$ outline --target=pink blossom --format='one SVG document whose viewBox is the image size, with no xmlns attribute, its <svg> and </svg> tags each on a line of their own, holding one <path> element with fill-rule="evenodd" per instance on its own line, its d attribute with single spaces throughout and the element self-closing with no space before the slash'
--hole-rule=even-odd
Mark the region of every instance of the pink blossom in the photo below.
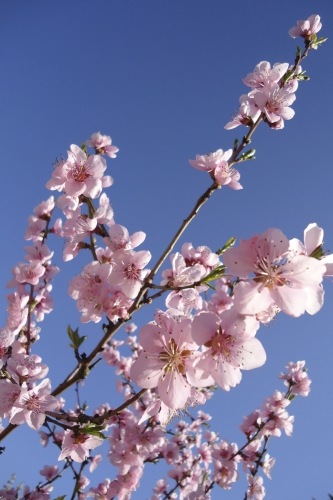
<svg viewBox="0 0 333 500">
<path fill-rule="evenodd" d="M 127 473 L 123 475 L 119 474 L 115 480 L 111 482 L 108 491 L 108 498 L 113 498 L 117 497 L 117 499 L 122 500 L 129 500 L 131 492 L 136 490 L 139 484 L 139 481 L 142 475 L 143 471 L 143 467 L 133 466 Z"/>
<path fill-rule="evenodd" d="M 61 452 L 57 460 L 62 460 L 66 458 L 70 458 L 76 462 L 82 462 L 88 458 L 91 450 L 99 446 L 103 443 L 103 439 L 97 436 L 94 436 L 82 433 L 75 434 L 72 430 L 69 429 L 64 432 L 63 440 L 61 446 Z"/>
<path fill-rule="evenodd" d="M 4 417 L 12 408 L 21 391 L 20 387 L 6 379 L 0 379 L 0 417 Z"/>
<path fill-rule="evenodd" d="M 106 244 L 112 251 L 121 250 L 131 250 L 135 248 L 141 244 L 145 240 L 146 234 L 141 231 L 137 232 L 130 236 L 128 231 L 125 227 L 118 224 L 114 224 L 108 229 L 109 237 L 103 238 Z"/>
<path fill-rule="evenodd" d="M 90 462 L 89 468 L 89 472 L 91 473 L 98 467 L 101 462 L 102 458 L 102 455 L 98 454 L 93 457 L 92 458 Z"/>
<path fill-rule="evenodd" d="M 118 286 L 123 293 L 130 299 L 134 299 L 143 285 L 144 280 L 149 273 L 148 269 L 144 270 L 143 268 L 147 265 L 151 258 L 151 253 L 148 251 L 125 251 L 121 250 L 114 254 L 114 267 L 110 276 L 109 281 L 110 285 Z"/>
<path fill-rule="evenodd" d="M 219 256 L 215 253 L 210 250 L 207 246 L 200 246 L 196 248 L 193 247 L 192 243 L 183 243 L 181 251 L 183 256 L 185 260 L 187 266 L 191 266 L 197 263 L 201 264 L 210 272 L 220 264 Z"/>
<path fill-rule="evenodd" d="M 243 189 L 242 185 L 238 182 L 240 178 L 240 173 L 235 168 L 231 168 L 228 164 L 221 164 L 215 169 L 214 173 L 214 177 L 217 184 L 221 186 L 226 185 L 232 189 L 237 190 Z"/>
<path fill-rule="evenodd" d="M 88 215 L 84 214 L 80 214 L 80 209 L 78 209 L 76 215 L 70 219 L 68 219 L 64 225 L 64 235 L 66 239 L 66 242 L 63 253 L 63 257 L 66 262 L 76 257 L 81 247 L 81 242 L 83 242 L 85 238 L 93 234 L 97 226 L 97 219 L 88 217 Z"/>
<path fill-rule="evenodd" d="M 38 218 L 34 216 L 30 216 L 28 219 L 28 227 L 26 232 L 24 236 L 25 240 L 40 241 L 43 239 L 44 232 L 46 227 L 46 221 Z"/>
<path fill-rule="evenodd" d="M 167 490 L 169 487 L 169 486 L 165 479 L 161 479 L 157 481 L 153 491 L 156 496 L 156 500 L 160 499 L 161 498 L 161 494 L 166 494 Z"/>
<path fill-rule="evenodd" d="M 182 287 L 190 285 L 197 283 L 208 274 L 206 269 L 203 265 L 198 263 L 194 263 L 188 266 L 183 255 L 178 252 L 170 256 L 172 267 L 171 269 L 164 270 L 162 273 L 163 280 L 161 281 L 161 285 L 166 285 L 172 287 Z"/>
<path fill-rule="evenodd" d="M 248 486 L 247 494 L 247 498 L 250 500 L 262 500 L 265 496 L 266 491 L 263 485 L 263 481 L 262 477 L 258 476 L 255 477 L 248 473 L 247 477 L 249 488 Z"/>
<path fill-rule="evenodd" d="M 322 27 L 322 24 L 320 20 L 320 16 L 313 14 L 306 20 L 298 20 L 296 26 L 290 29 L 288 33 L 292 38 L 301 37 L 305 38 L 307 40 L 312 40 L 317 32 L 319 32 Z"/>
<path fill-rule="evenodd" d="M 260 111 L 254 100 L 253 95 L 242 95 L 239 99 L 240 105 L 238 113 L 234 116 L 232 120 L 226 124 L 224 128 L 227 130 L 233 129 L 240 125 L 251 126 L 259 117 L 261 112 Z"/>
<path fill-rule="evenodd" d="M 295 395 L 308 396 L 310 389 L 311 381 L 308 376 L 307 371 L 305 367 L 305 361 L 299 361 L 295 363 L 290 362 L 286 367 L 288 371 L 288 374 L 282 373 L 279 377 L 284 380 L 286 385 L 290 388 L 291 392 Z"/>
<path fill-rule="evenodd" d="M 187 380 L 187 365 L 197 347 L 193 341 L 191 335 L 190 320 L 185 317 L 179 317 L 177 320 L 159 310 L 155 315 L 155 321 L 148 324 L 143 327 L 140 333 L 140 343 L 143 349 L 138 358 L 133 364 L 131 369 L 130 376 L 140 387 L 149 388 L 156 388 L 161 399 L 169 408 L 173 409 L 184 408 L 191 391 L 191 388 Z"/>
<path fill-rule="evenodd" d="M 269 229 L 260 236 L 255 236 L 249 240 L 241 241 L 240 246 L 228 249 L 224 255 L 224 262 L 231 273 L 243 280 L 235 286 L 235 302 L 239 311 L 244 314 L 256 314 L 268 308 L 273 304 L 286 313 L 295 316 L 299 316 L 307 310 L 309 312 L 320 309 L 322 302 L 322 296 L 318 292 L 318 288 L 321 283 L 326 269 L 323 263 L 314 258 L 289 252 L 289 242 L 285 235 L 278 229 Z"/>
<path fill-rule="evenodd" d="M 104 224 L 109 226 L 113 224 L 114 224 L 114 212 L 110 203 L 109 199 L 105 193 L 103 192 L 100 197 L 99 200 L 99 207 L 95 210 L 94 217 L 98 222 L 100 224 Z"/>
<path fill-rule="evenodd" d="M 49 249 L 46 245 L 39 241 L 38 241 L 36 242 L 35 242 L 34 246 L 25 247 L 26 253 L 25 257 L 27 261 L 31 262 L 35 261 L 39 261 L 40 263 L 45 264 L 45 265 L 50 264 L 54 252 L 50 250 Z"/>
<path fill-rule="evenodd" d="M 25 422 L 33 429 L 39 429 L 44 423 L 47 411 L 52 411 L 58 408 L 58 402 L 56 398 L 50 394 L 51 390 L 51 387 L 49 379 L 45 379 L 38 385 L 29 390 L 25 384 L 22 386 L 20 395 L 15 402 L 11 412 L 10 422 L 13 424 L 21 424 Z"/>
<path fill-rule="evenodd" d="M 22 383 L 24 381 L 29 381 L 29 383 L 43 378 L 47 375 L 49 369 L 47 365 L 41 363 L 42 359 L 37 355 L 33 354 L 29 355 L 26 355 L 26 351 L 22 350 L 23 352 L 17 354 L 8 359 L 7 366 L 8 373 L 11 375 L 12 379 L 18 383 Z"/>
<path fill-rule="evenodd" d="M 134 322 L 130 322 L 132 323 L 127 323 L 125 326 L 125 330 L 128 334 L 132 334 L 136 331 L 138 327 L 137 326 Z"/>
<path fill-rule="evenodd" d="M 58 466 L 52 465 L 54 466 L 50 466 L 46 465 L 44 467 L 40 472 L 41 475 L 44 476 L 47 481 L 51 481 L 57 475 L 59 471 Z"/>
<path fill-rule="evenodd" d="M 199 387 L 217 384 L 225 390 L 229 390 L 238 384 L 242 378 L 241 369 L 249 370 L 263 365 L 266 360 L 266 355 L 263 347 L 259 340 L 254 337 L 256 322 L 251 325 L 246 323 L 244 318 L 235 316 L 234 311 L 226 311 L 219 316 L 212 312 L 204 311 L 194 316 L 192 327 L 192 335 L 194 340 L 198 345 L 202 345 L 206 348 L 202 353 L 197 355 L 194 363 L 189 369 L 188 378 L 191 384 Z"/>
<path fill-rule="evenodd" d="M 7 310 L 8 312 L 7 324 L 6 325 L 9 330 L 11 330 L 13 335 L 19 332 L 26 322 L 28 314 L 28 309 L 27 305 L 29 300 L 29 294 L 20 294 L 17 292 L 15 292 L 7 296 L 8 304 Z M 2 343 L 1 334 L 0 335 L 0 345 Z"/>
<path fill-rule="evenodd" d="M 115 287 L 110 286 L 111 296 L 107 297 L 104 303 L 104 308 L 106 315 L 112 322 L 116 322 L 119 318 L 126 319 L 128 318 L 128 311 L 132 305 L 133 301 L 130 299 L 123 293 Z"/>
<path fill-rule="evenodd" d="M 240 428 L 244 434 L 248 437 L 249 437 L 254 433 L 255 433 L 261 428 L 262 424 L 262 420 L 261 413 L 259 409 L 257 409 L 247 416 L 246 415 L 243 419 L 242 425 L 241 423 Z"/>
<path fill-rule="evenodd" d="M 333 276 L 333 254 L 328 254 L 323 251 L 324 237 L 324 230 L 315 223 L 311 223 L 304 229 L 304 244 L 299 240 L 295 238 L 290 241 L 290 250 L 300 255 L 307 255 L 321 260 L 321 262 L 325 264 L 326 268 L 325 276 Z"/>
<path fill-rule="evenodd" d="M 191 288 L 187 289 L 181 290 L 177 292 L 175 290 L 168 295 L 165 302 L 167 307 L 170 308 L 176 309 L 186 315 L 189 315 L 193 308 L 198 310 L 202 309 L 203 305 L 203 300 L 197 288 Z"/>
<path fill-rule="evenodd" d="M 69 288 L 69 295 L 75 300 L 77 300 L 77 307 L 82 313 L 81 322 L 87 322 L 92 321 L 96 323 L 100 321 L 104 312 L 104 305 L 109 293 L 108 284 L 108 279 L 112 269 L 109 263 L 101 264 L 95 261 L 86 266 L 81 274 L 73 279 L 70 283 Z"/>
<path fill-rule="evenodd" d="M 272 83 L 278 83 L 287 71 L 289 67 L 289 63 L 276 63 L 271 67 L 270 63 L 266 61 L 262 61 L 256 65 L 253 72 L 248 74 L 243 80 L 244 84 L 252 88 L 260 89 Z"/>
<path fill-rule="evenodd" d="M 76 145 L 72 144 L 68 153 L 68 159 L 64 162 L 57 164 L 51 179 L 47 182 L 46 187 L 52 190 L 64 191 L 66 195 L 77 197 L 82 194 L 89 197 L 94 198 L 98 197 L 101 193 L 103 185 L 103 175 L 106 168 L 105 160 L 99 155 L 91 155 L 87 157 L 86 153 Z"/>
<path fill-rule="evenodd" d="M 50 313 L 53 309 L 53 301 L 50 295 L 52 288 L 52 284 L 48 284 L 48 285 L 39 287 L 37 288 L 41 288 L 36 290 L 35 301 L 36 304 L 33 311 L 36 321 L 43 321 L 44 315 Z"/>
<path fill-rule="evenodd" d="M 240 177 L 239 172 L 229 166 L 228 161 L 232 155 L 233 151 L 230 149 L 224 152 L 222 149 L 220 149 L 208 155 L 196 155 L 195 160 L 189 160 L 189 162 L 194 168 L 208 172 L 210 172 L 212 177 L 218 185 L 227 185 L 234 190 L 242 189 L 242 187 L 238 181 Z"/>
<path fill-rule="evenodd" d="M 233 444 L 230 444 L 225 441 L 222 441 L 213 445 L 213 450 L 212 455 L 213 459 L 214 471 L 213 479 L 218 485 L 224 489 L 231 489 L 233 483 L 237 481 L 238 477 L 238 473 L 237 470 L 238 466 L 239 458 L 238 456 L 234 456 L 237 452 L 237 445 Z"/>
<path fill-rule="evenodd" d="M 271 477 L 271 471 L 275 464 L 276 460 L 267 453 L 266 453 L 263 460 L 262 467 L 263 472 L 264 472 L 269 479 L 273 479 Z"/>
<path fill-rule="evenodd" d="M 223 277 L 215 281 L 214 286 L 215 284 L 215 293 L 212 295 L 208 304 L 208 309 L 212 312 L 219 314 L 223 312 L 224 310 L 228 310 L 232 307 L 233 303 L 233 298 L 230 294 L 230 288 L 227 279 Z"/>
<path fill-rule="evenodd" d="M 65 215 L 67 219 L 68 219 L 72 218 L 79 206 L 80 202 L 79 203 L 79 198 L 75 196 L 70 196 L 66 194 L 63 194 L 58 197 L 57 201 L 57 205 L 60 209 Z"/>
<path fill-rule="evenodd" d="M 116 154 L 120 149 L 112 144 L 111 136 L 103 135 L 99 132 L 96 132 L 91 135 L 90 139 L 86 140 L 85 145 L 89 146 L 94 148 L 98 154 L 105 154 L 111 158 L 116 158 Z"/>
<path fill-rule="evenodd" d="M 224 152 L 222 149 L 220 149 L 207 155 L 196 155 L 195 160 L 189 160 L 190 165 L 199 170 L 210 172 L 214 172 L 217 167 L 221 164 L 226 164 L 232 155 L 232 148 Z"/>
<path fill-rule="evenodd" d="M 295 94 L 289 92 L 275 83 L 273 83 L 264 87 L 260 90 L 253 91 L 253 95 L 255 102 L 258 107 L 265 115 L 268 122 L 272 123 L 279 122 L 280 119 L 287 120 L 292 119 L 295 113 L 293 109 L 289 107 L 296 99 Z"/>
<path fill-rule="evenodd" d="M 39 279 L 43 276 L 45 272 L 45 268 L 41 262 L 37 261 L 34 261 L 27 264 L 18 264 L 14 269 L 15 279 L 20 283 L 28 283 L 32 285 L 36 285 L 39 283 Z"/>
</svg>

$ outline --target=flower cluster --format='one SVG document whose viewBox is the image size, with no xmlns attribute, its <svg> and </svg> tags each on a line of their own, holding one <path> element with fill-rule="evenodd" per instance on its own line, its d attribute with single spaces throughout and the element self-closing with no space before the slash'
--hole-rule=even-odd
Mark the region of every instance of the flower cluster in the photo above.
<svg viewBox="0 0 333 500">
<path fill-rule="evenodd" d="M 297 318 L 304 313 L 315 314 L 321 309 L 324 300 L 323 277 L 333 275 L 333 255 L 323 251 L 323 229 L 313 222 L 304 230 L 304 241 L 294 238 L 289 240 L 279 229 L 271 228 L 235 245 L 232 238 L 216 252 L 204 245 L 195 247 L 191 242 L 183 243 L 180 252 L 170 253 L 190 221 L 214 191 L 224 185 L 236 190 L 242 189 L 235 165 L 253 157 L 253 150 L 242 153 L 260 122 L 266 122 L 272 129 L 280 129 L 295 115 L 292 107 L 299 80 L 305 79 L 300 64 L 311 47 L 316 49 L 321 42 L 316 36 L 321 27 L 320 17 L 315 14 L 289 31 L 290 36 L 305 38 L 305 52 L 297 55 L 296 64 L 260 62 L 242 81 L 252 90 L 240 98 L 239 113 L 224 128 L 232 129 L 240 125 L 249 126 L 249 133 L 231 149 L 198 156 L 189 162 L 194 168 L 208 172 L 214 185 L 205 192 L 151 271 L 146 268 L 152 256 L 148 250 L 135 250 L 146 238 L 142 230 L 130 235 L 127 228 L 115 222 L 114 211 L 103 189 L 112 185 L 112 178 L 106 174 L 106 155 L 114 160 L 118 151 L 110 137 L 97 132 L 81 147 L 72 144 L 65 159 L 58 160 L 47 188 L 61 193 L 56 201 L 53 196 L 34 209 L 25 237 L 33 244 L 26 248 L 25 261 L 16 265 L 9 286 L 13 291 L 8 295 L 7 322 L 0 332 L 0 418 L 8 421 L 9 427 L 0 429 L 0 436 L 10 428 L 25 423 L 34 430 L 40 430 L 41 442 L 45 447 L 51 440 L 59 449 L 58 461 L 64 461 L 63 469 L 56 465 L 46 465 L 39 471 L 43 479 L 33 491 L 25 485 L 22 499 L 49 500 L 53 482 L 69 467 L 75 478 L 74 492 L 81 498 L 128 500 L 139 485 L 147 463 L 167 463 L 169 480 L 162 478 L 155 484 L 152 499 L 177 498 L 195 500 L 209 500 L 214 485 L 229 491 L 238 479 L 241 465 L 247 477 L 246 499 L 262 500 L 266 494 L 262 473 L 270 479 L 275 460 L 266 452 L 269 438 L 292 434 L 294 419 L 286 410 L 296 396 L 308 396 L 311 384 L 304 361 L 290 362 L 280 377 L 287 388 L 285 394 L 277 390 L 261 406 L 245 418 L 241 426 L 243 445 L 228 442 L 209 429 L 210 416 L 201 410 L 187 420 L 179 418 L 171 431 L 168 427 L 174 417 L 189 415 L 189 408 L 206 403 L 217 386 L 228 392 L 242 381 L 243 371 L 261 367 L 266 361 L 265 349 L 257 334 L 261 324 L 267 324 L 281 312 Z M 85 337 L 67 327 L 77 366 L 52 393 L 48 367 L 31 348 L 40 338 L 38 324 L 52 309 L 52 280 L 59 269 L 52 264 L 53 253 L 45 243 L 52 233 L 64 239 L 63 259 L 67 262 L 86 249 L 93 258 L 69 284 L 68 293 L 76 302 L 83 323 L 103 321 L 103 335 L 90 354 L 79 352 Z M 85 378 L 101 358 L 118 375 L 117 388 L 123 399 L 118 407 L 105 402 L 88 415 L 79 398 L 75 408 L 64 411 L 65 401 L 56 396 L 75 383 Z M 109 446 L 108 458 L 117 475 L 86 491 L 91 479 L 82 473 L 86 466 L 91 474 L 99 464 L 103 456 L 91 454 L 107 439 Z M 164 295 L 165 303 L 155 313 L 154 319 L 142 327 L 137 338 L 135 324 L 129 322 L 135 312 Z M 8 483 L 0 493 L 1 498 L 18 498 L 19 490 Z M 169 255 L 172 267 L 162 270 L 159 281 L 156 274 Z M 124 340 L 115 339 L 114 335 L 125 324 Z M 63 216 L 50 223 L 56 206 Z"/>
<path fill-rule="evenodd" d="M 223 262 L 226 267 L 226 275 L 215 280 L 216 291 L 208 301 L 205 280 L 217 269 L 225 269 L 218 256 L 205 247 L 194 248 L 191 244 L 184 244 L 182 251 L 171 256 L 172 268 L 163 272 L 162 286 L 186 287 L 184 291 L 171 291 L 165 302 L 169 309 L 164 312 L 160 310 L 155 314 L 155 319 L 141 329 L 139 340 L 142 349 L 131 368 L 130 377 L 141 387 L 156 390 L 161 402 L 159 406 L 154 403 L 146 417 L 160 412 L 160 421 L 164 420 L 164 405 L 172 411 L 184 409 L 198 400 L 198 389 L 217 385 L 226 391 L 240 383 L 243 371 L 260 367 L 267 361 L 264 347 L 255 335 L 261 323 L 268 323 L 281 311 L 296 317 L 307 312 L 314 315 L 322 306 L 324 295 L 322 284 L 324 276 L 328 274 L 325 262 L 332 259 L 318 250 L 322 245 L 323 231 L 316 224 L 310 224 L 305 231 L 305 245 L 295 239 L 289 240 L 280 230 L 270 229 L 245 241 L 241 241 L 239 247 L 229 247 L 224 251 Z M 206 301 L 200 296 L 205 292 Z"/>
</svg>

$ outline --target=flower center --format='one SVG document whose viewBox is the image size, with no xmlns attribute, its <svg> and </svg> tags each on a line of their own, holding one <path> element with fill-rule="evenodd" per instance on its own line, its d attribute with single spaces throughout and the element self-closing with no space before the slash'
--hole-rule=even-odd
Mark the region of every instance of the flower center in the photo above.
<svg viewBox="0 0 333 500">
<path fill-rule="evenodd" d="M 39 413 L 41 408 L 41 405 L 38 396 L 34 395 L 31 395 L 27 400 L 25 403 L 25 408 L 26 406 L 27 410 L 31 411 L 35 413 Z"/>
<path fill-rule="evenodd" d="M 165 346 L 165 350 L 160 352 L 158 358 L 165 363 L 164 369 L 165 373 L 175 370 L 182 374 L 186 373 L 185 372 L 185 361 L 188 356 L 190 356 L 192 351 L 188 350 L 179 350 L 178 346 L 174 339 L 170 339 L 167 346 Z"/>
<path fill-rule="evenodd" d="M 271 263 L 268 259 L 261 258 L 255 266 L 256 269 L 254 281 L 260 283 L 269 288 L 273 288 L 275 286 L 281 286 L 286 285 L 290 282 L 283 276 L 284 270 L 283 266 L 288 262 L 285 258 L 282 258 L 278 261 Z"/>
<path fill-rule="evenodd" d="M 126 277 L 129 279 L 137 280 L 140 279 L 140 269 L 136 267 L 136 266 L 133 262 L 126 267 L 124 272 L 125 272 Z"/>
<path fill-rule="evenodd" d="M 85 165 L 80 165 L 76 164 L 72 167 L 71 172 L 71 174 L 74 180 L 78 182 L 83 182 L 90 177 L 90 175 Z"/>
<path fill-rule="evenodd" d="M 214 337 L 204 344 L 207 347 L 211 348 L 212 356 L 221 355 L 226 359 L 230 359 L 231 354 L 235 344 L 236 339 L 234 336 L 226 334 L 222 329 L 221 325 L 216 333 Z"/>
</svg>

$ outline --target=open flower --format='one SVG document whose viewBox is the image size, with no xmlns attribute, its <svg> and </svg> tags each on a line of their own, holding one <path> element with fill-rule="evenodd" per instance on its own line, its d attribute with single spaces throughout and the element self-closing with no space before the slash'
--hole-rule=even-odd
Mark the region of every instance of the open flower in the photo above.
<svg viewBox="0 0 333 500">
<path fill-rule="evenodd" d="M 33 429 L 39 429 L 44 423 L 46 415 L 45 416 L 46 411 L 53 411 L 59 407 L 59 402 L 55 397 L 51 395 L 51 387 L 49 379 L 44 379 L 39 385 L 29 390 L 25 384 L 23 385 L 19 396 L 15 402 L 10 414 L 11 415 L 10 422 L 13 424 L 21 424 L 25 422 Z"/>
<path fill-rule="evenodd" d="M 78 197 L 82 194 L 89 197 L 94 198 L 98 197 L 101 193 L 103 185 L 105 187 L 110 185 L 112 181 L 109 177 L 102 177 L 106 168 L 106 161 L 99 155 L 92 155 L 88 156 L 79 146 L 72 144 L 68 153 L 68 159 L 57 164 L 51 179 L 47 182 L 46 187 L 52 190 L 64 191 L 66 195 Z"/>
<path fill-rule="evenodd" d="M 76 462 L 82 463 L 89 456 L 91 450 L 99 446 L 103 443 L 102 437 L 94 436 L 82 433 L 75 434 L 71 429 L 64 431 L 64 435 L 61 448 L 63 448 L 57 460 L 62 460 L 65 458 L 70 458 Z"/>
<path fill-rule="evenodd" d="M 157 387 L 157 391 L 163 403 L 171 409 L 179 409 L 184 408 L 191 393 L 191 387 L 187 379 L 187 366 L 193 357 L 193 353 L 198 347 L 193 341 L 191 335 L 191 320 L 185 316 L 175 319 L 166 313 L 159 311 L 155 314 L 155 321 L 148 324 L 143 327 L 140 333 L 140 343 L 143 349 L 138 358 L 133 364 L 131 368 L 131 377 L 140 387 L 152 389 Z"/>
<path fill-rule="evenodd" d="M 288 33 L 292 38 L 301 37 L 305 38 L 307 40 L 311 40 L 316 33 L 319 32 L 322 27 L 322 24 L 320 20 L 320 16 L 313 14 L 308 19 L 304 20 L 298 20 L 296 26 L 290 29 Z"/>
<path fill-rule="evenodd" d="M 242 188 L 241 184 L 238 182 L 240 175 L 237 170 L 229 166 L 228 161 L 232 155 L 233 151 L 232 149 L 225 151 L 221 149 L 207 155 L 196 155 L 195 160 L 189 160 L 190 165 L 199 170 L 208 172 L 218 185 L 227 185 L 231 188 L 237 190 Z"/>
<path fill-rule="evenodd" d="M 243 80 L 244 84 L 252 88 L 261 88 L 268 84 L 275 83 L 279 82 L 283 76 L 287 71 L 289 67 L 289 63 L 276 63 L 271 67 L 270 63 L 266 61 L 262 61 L 256 65 L 253 72 L 248 74 Z"/>
<path fill-rule="evenodd" d="M 196 359 L 190 369 L 188 376 L 190 383 L 199 387 L 217 384 L 226 391 L 238 384 L 242 378 L 241 369 L 248 370 L 262 366 L 266 360 L 266 355 L 263 347 L 259 340 L 254 337 L 257 326 L 256 322 L 253 318 L 248 321 L 243 317 L 235 315 L 234 311 L 225 311 L 219 316 L 213 312 L 203 311 L 194 317 L 192 325 L 192 334 L 194 341 L 205 348 L 201 354 L 197 354 Z"/>
<path fill-rule="evenodd" d="M 241 241 L 239 247 L 229 248 L 224 255 L 224 262 L 231 273 L 243 280 L 235 286 L 234 302 L 241 313 L 246 314 L 256 314 L 265 310 L 274 305 L 286 313 L 296 317 L 307 311 L 311 313 L 319 310 L 322 304 L 322 295 L 319 290 L 326 268 L 324 264 L 316 259 L 289 251 L 289 241 L 281 231 L 273 228 L 269 229 L 259 236 L 255 236 L 249 240 Z"/>
<path fill-rule="evenodd" d="M 268 122 L 273 123 L 279 122 L 281 120 L 291 120 L 296 112 L 289 106 L 294 102 L 296 98 L 295 94 L 290 92 L 284 88 L 280 88 L 279 84 L 273 83 L 268 85 L 267 85 L 260 90 L 254 90 L 253 93 L 254 100 L 259 109 L 264 113 Z"/>
</svg>

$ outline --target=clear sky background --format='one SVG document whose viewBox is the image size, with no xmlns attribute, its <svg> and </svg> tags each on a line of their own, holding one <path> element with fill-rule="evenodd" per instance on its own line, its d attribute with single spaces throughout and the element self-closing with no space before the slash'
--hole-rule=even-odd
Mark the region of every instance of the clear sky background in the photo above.
<svg viewBox="0 0 333 500">
<path fill-rule="evenodd" d="M 70 143 L 80 144 L 96 131 L 110 135 L 120 151 L 117 159 L 109 161 L 109 171 L 116 181 L 108 191 L 117 222 L 126 226 L 130 232 L 144 230 L 148 236 L 141 248 L 150 250 L 155 261 L 198 197 L 210 184 L 208 176 L 190 167 L 187 160 L 198 154 L 232 147 L 235 137 L 242 138 L 245 128 L 225 132 L 224 126 L 238 107 L 238 97 L 249 90 L 240 81 L 259 61 L 292 62 L 299 39 L 295 41 L 288 36 L 288 29 L 315 12 L 322 16 L 322 35 L 330 38 L 317 52 L 313 50 L 303 66 L 312 79 L 300 85 L 294 105 L 295 116 L 282 131 L 273 131 L 262 125 L 254 136 L 253 146 L 257 151 L 257 159 L 240 167 L 243 190 L 238 192 L 225 188 L 214 195 L 182 240 L 217 249 L 231 236 L 246 239 L 271 227 L 278 227 L 288 236 L 302 239 L 304 228 L 313 221 L 325 229 L 325 248 L 333 250 L 332 80 L 333 76 L 333 2 L 329 0 L 234 0 L 162 0 L 118 1 L 108 0 L 6 1 L 0 2 L 0 152 L 2 177 L 0 191 L 2 237 L 0 279 L 3 284 L 0 319 L 5 323 L 6 285 L 11 276 L 10 269 L 23 259 L 27 218 L 35 206 L 52 194 L 43 187 L 51 175 L 54 158 L 65 155 Z M 277 377 L 288 361 L 306 360 L 313 383 L 309 397 L 297 399 L 289 408 L 295 419 L 294 436 L 271 440 L 268 453 L 277 458 L 271 481 L 266 479 L 267 498 L 271 500 L 324 500 L 333 491 L 332 466 L 333 294 L 331 281 L 326 281 L 326 303 L 319 314 L 295 319 L 281 314 L 270 326 L 260 330 L 259 336 L 267 352 L 267 364 L 262 368 L 244 373 L 242 383 L 228 394 L 219 389 L 208 406 L 201 408 L 213 415 L 212 429 L 228 440 L 244 443 L 238 429 L 243 417 L 261 404 L 264 398 L 283 386 Z M 75 365 L 73 355 L 67 347 L 66 325 L 79 326 L 79 316 L 73 300 L 66 296 L 68 281 L 85 261 L 81 259 L 65 265 L 54 284 L 55 311 L 42 324 L 42 338 L 35 348 L 49 366 L 54 388 Z M 0 486 L 12 472 L 17 472 L 17 480 L 34 485 L 41 479 L 37 472 L 45 464 L 57 463 L 58 450 L 39 448 L 37 434 L 22 427 L 5 442 L 6 451 L 0 458 Z M 104 401 L 114 402 L 115 387 L 112 369 L 101 365 L 82 390 L 82 396 L 93 407 Z M 134 499 L 147 500 L 158 477 L 158 468 L 151 467 Z M 245 477 L 229 493 L 215 488 L 212 498 L 243 499 Z M 89 336 L 88 347 L 101 333 L 100 325 L 88 324 L 79 330 Z M 94 484 L 113 473 L 106 460 L 96 472 Z M 136 320 L 138 326 L 152 319 L 155 307 L 141 313 Z M 58 251 L 54 262 L 62 267 L 61 243 L 54 242 Z M 53 495 L 71 491 L 67 482 Z"/>
</svg>

